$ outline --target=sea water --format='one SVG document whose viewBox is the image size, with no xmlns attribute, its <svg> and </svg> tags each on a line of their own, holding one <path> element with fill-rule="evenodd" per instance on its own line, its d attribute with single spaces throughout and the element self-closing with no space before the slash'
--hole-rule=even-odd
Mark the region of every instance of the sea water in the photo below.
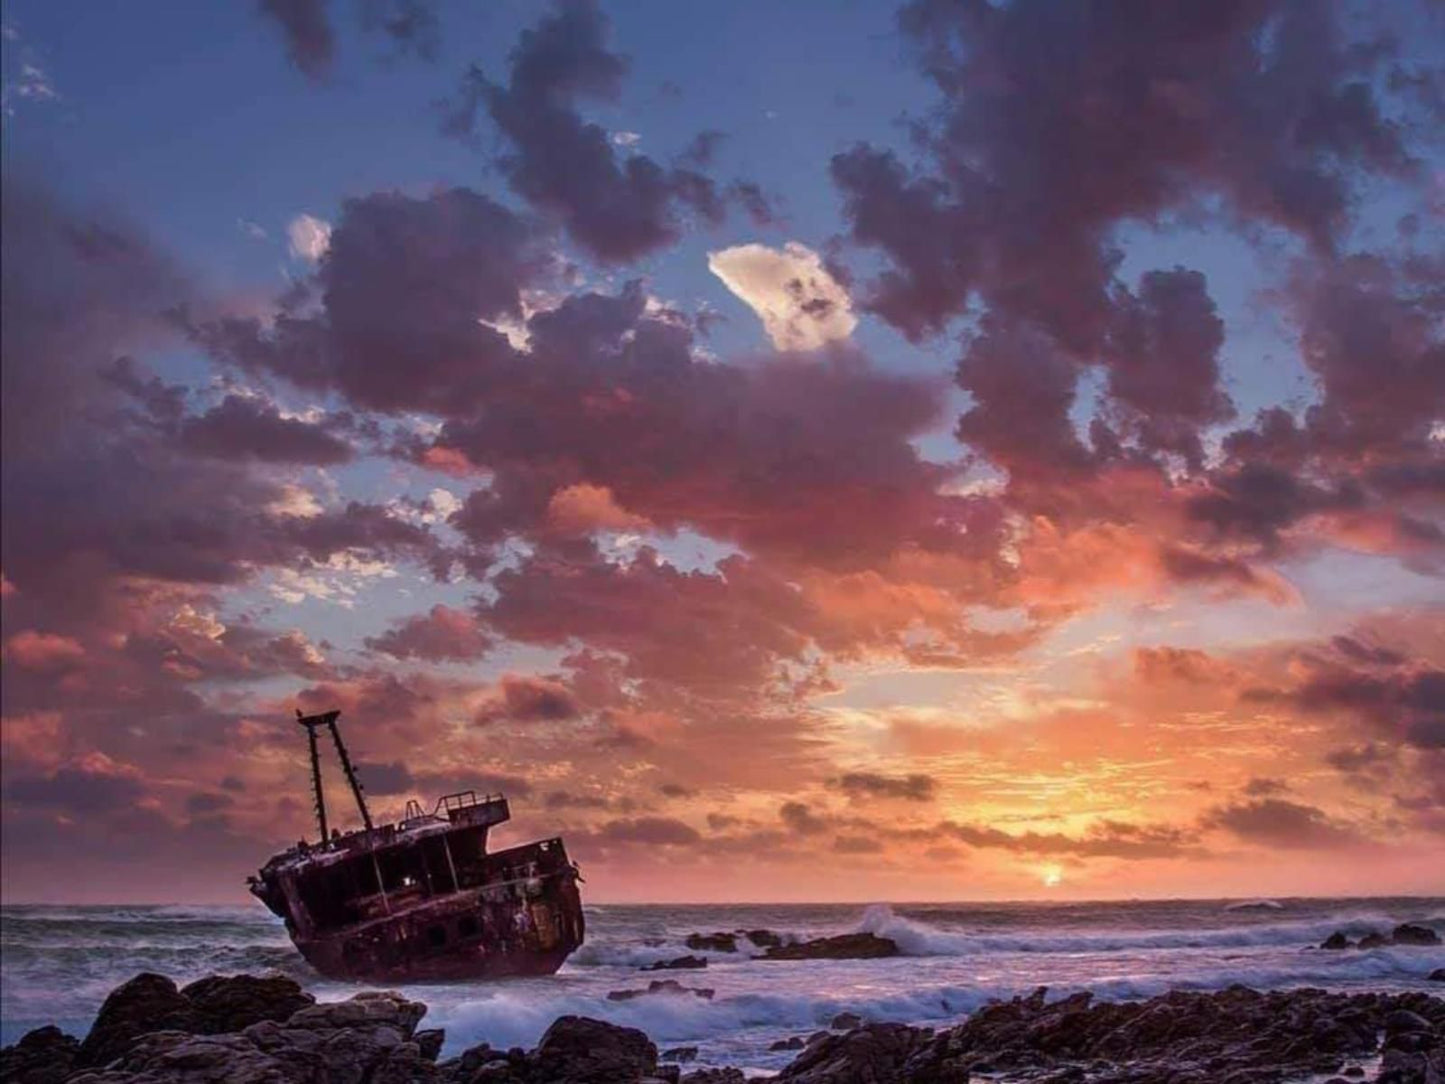
<svg viewBox="0 0 1445 1084">
<path fill-rule="evenodd" d="M 495 1047 L 532 1046 L 558 1015 L 581 1014 L 643 1029 L 660 1047 L 697 1046 L 699 1064 L 775 1070 L 796 1055 L 767 1049 L 777 1040 L 827 1027 L 837 1013 L 934 1026 L 953 1024 L 984 1002 L 1048 986 L 1057 997 L 1086 989 L 1105 999 L 1141 998 L 1173 989 L 1214 991 L 1238 982 L 1260 989 L 1315 986 L 1338 990 L 1445 991 L 1426 977 L 1445 964 L 1445 947 L 1328 951 L 1314 947 L 1338 929 L 1355 938 L 1409 920 L 1445 933 L 1445 899 L 1405 899 L 880 905 L 588 906 L 586 942 L 554 977 L 405 987 L 404 992 L 431 1007 L 423 1026 L 446 1028 L 446 1057 L 484 1040 Z M 139 971 L 160 972 L 182 984 L 206 974 L 281 971 L 324 1000 L 345 997 L 359 988 L 322 980 L 295 954 L 279 921 L 259 906 L 30 906 L 0 908 L 0 1015 L 5 1043 L 46 1022 L 82 1036 L 107 992 Z M 762 961 L 750 958 L 762 951 L 740 936 L 738 953 L 705 952 L 707 969 L 642 972 L 649 963 L 688 954 L 687 934 L 760 928 L 798 939 L 864 930 L 896 940 L 903 955 L 879 960 Z M 715 991 L 710 1000 L 687 994 L 608 1001 L 609 991 L 642 988 L 658 977 Z"/>
</svg>

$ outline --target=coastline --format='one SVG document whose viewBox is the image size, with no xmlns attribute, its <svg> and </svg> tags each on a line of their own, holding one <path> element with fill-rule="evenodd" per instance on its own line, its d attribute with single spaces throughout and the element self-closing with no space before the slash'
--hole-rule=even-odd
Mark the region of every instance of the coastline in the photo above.
<svg viewBox="0 0 1445 1084">
<path fill-rule="evenodd" d="M 777 1075 L 765 1076 L 734 1066 L 690 1067 L 696 1049 L 662 1049 L 640 1030 L 576 1015 L 556 1019 L 533 1049 L 496 1049 L 484 1042 L 443 1060 L 444 1032 L 421 1028 L 428 1006 L 392 991 L 366 991 L 341 1001 L 321 1002 L 286 976 L 211 976 L 181 988 L 164 976 L 142 973 L 111 992 L 83 1040 L 44 1026 L 0 1052 L 0 1084 L 526 1084 L 736 1084 L 755 1078 L 790 1084 L 966 1084 L 971 1080 L 1060 1084 L 1124 1084 L 1372 1079 L 1382 1084 L 1434 1084 L 1445 1076 L 1445 999 L 1432 994 L 1333 993 L 1317 989 L 1262 992 L 1239 986 L 1212 993 L 1175 992 L 1135 1001 L 1102 1002 L 1086 992 L 1052 999 L 1044 986 L 1024 997 L 989 1003 L 951 1026 L 933 1028 L 849 1019 L 795 1040 L 796 1055 Z"/>
</svg>

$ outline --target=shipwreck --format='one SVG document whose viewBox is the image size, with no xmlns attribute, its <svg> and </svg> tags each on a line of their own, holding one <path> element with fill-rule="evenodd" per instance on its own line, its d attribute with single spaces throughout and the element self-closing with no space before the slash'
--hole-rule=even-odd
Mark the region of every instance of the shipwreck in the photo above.
<svg viewBox="0 0 1445 1084">
<path fill-rule="evenodd" d="M 552 974 L 583 941 L 585 930 L 577 866 L 569 860 L 561 838 L 546 839 L 488 853 L 488 831 L 511 817 L 505 796 L 464 791 L 440 796 L 429 813 L 412 798 L 401 821 L 375 825 L 337 725 L 339 710 L 304 717 L 298 709 L 297 721 L 307 731 L 319 843 L 301 842 L 270 859 L 248 882 L 250 891 L 284 922 L 293 943 L 311 966 L 328 978 L 361 981 L 425 982 Z M 328 729 L 362 821 L 362 828 L 346 832 L 328 828 L 317 736 L 321 728 Z"/>
</svg>

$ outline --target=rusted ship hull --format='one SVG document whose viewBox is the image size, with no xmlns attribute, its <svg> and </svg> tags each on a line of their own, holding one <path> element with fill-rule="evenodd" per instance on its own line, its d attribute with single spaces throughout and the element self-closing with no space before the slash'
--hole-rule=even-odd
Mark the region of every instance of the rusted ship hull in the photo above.
<svg viewBox="0 0 1445 1084">
<path fill-rule="evenodd" d="M 526 883 L 463 892 L 433 900 L 402 912 L 330 935 L 294 938 L 298 949 L 310 965 L 327 978 L 363 982 L 386 981 L 400 983 L 441 982 L 551 975 L 583 941 L 585 928 L 580 895 L 573 876 L 556 876 L 529 887 Z"/>
<path fill-rule="evenodd" d="M 506 797 L 462 791 L 442 796 L 429 814 L 414 800 L 408 802 L 406 815 L 395 824 L 374 824 L 336 724 L 339 711 L 304 717 L 298 710 L 298 723 L 307 730 L 319 835 L 316 845 L 302 841 L 273 857 L 248 881 L 251 892 L 285 923 L 291 939 L 308 963 L 327 978 L 364 982 L 437 982 L 553 974 L 583 941 L 585 926 L 579 888 L 580 874 L 558 837 L 489 852 L 488 831 L 511 817 Z M 328 827 L 317 745 L 318 730 L 330 732 L 364 827 L 344 834 Z"/>
</svg>

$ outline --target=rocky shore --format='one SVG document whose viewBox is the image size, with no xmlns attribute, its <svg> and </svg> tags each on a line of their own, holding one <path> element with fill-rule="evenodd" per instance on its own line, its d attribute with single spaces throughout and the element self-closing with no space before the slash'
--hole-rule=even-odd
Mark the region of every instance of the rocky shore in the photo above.
<svg viewBox="0 0 1445 1084">
<path fill-rule="evenodd" d="M 1051 1001 L 1044 987 L 1027 996 L 989 1004 L 955 1026 L 933 1029 L 839 1017 L 832 1029 L 790 1039 L 778 1049 L 798 1050 L 796 1058 L 771 1080 L 784 1084 L 957 1084 L 986 1081 L 1080 1084 L 1256 1084 L 1291 1081 L 1445 1084 L 1445 999 L 1427 994 L 1339 994 L 1311 988 L 1263 993 L 1239 986 L 1213 993 L 1172 993 L 1138 1002 L 1098 1003 L 1087 992 Z M 393 992 L 365 992 L 341 1002 L 319 1004 L 293 981 L 279 976 L 210 977 L 180 989 L 162 975 L 142 974 L 112 991 L 83 1040 L 44 1026 L 0 1052 L 0 1084 L 738 1084 L 746 1078 L 738 1068 L 685 1069 L 696 1050 L 684 1047 L 663 1052 L 641 1031 L 575 1015 L 556 1019 L 534 1050 L 498 1050 L 483 1044 L 442 1061 L 443 1032 L 419 1028 L 427 1007 Z"/>
</svg>

